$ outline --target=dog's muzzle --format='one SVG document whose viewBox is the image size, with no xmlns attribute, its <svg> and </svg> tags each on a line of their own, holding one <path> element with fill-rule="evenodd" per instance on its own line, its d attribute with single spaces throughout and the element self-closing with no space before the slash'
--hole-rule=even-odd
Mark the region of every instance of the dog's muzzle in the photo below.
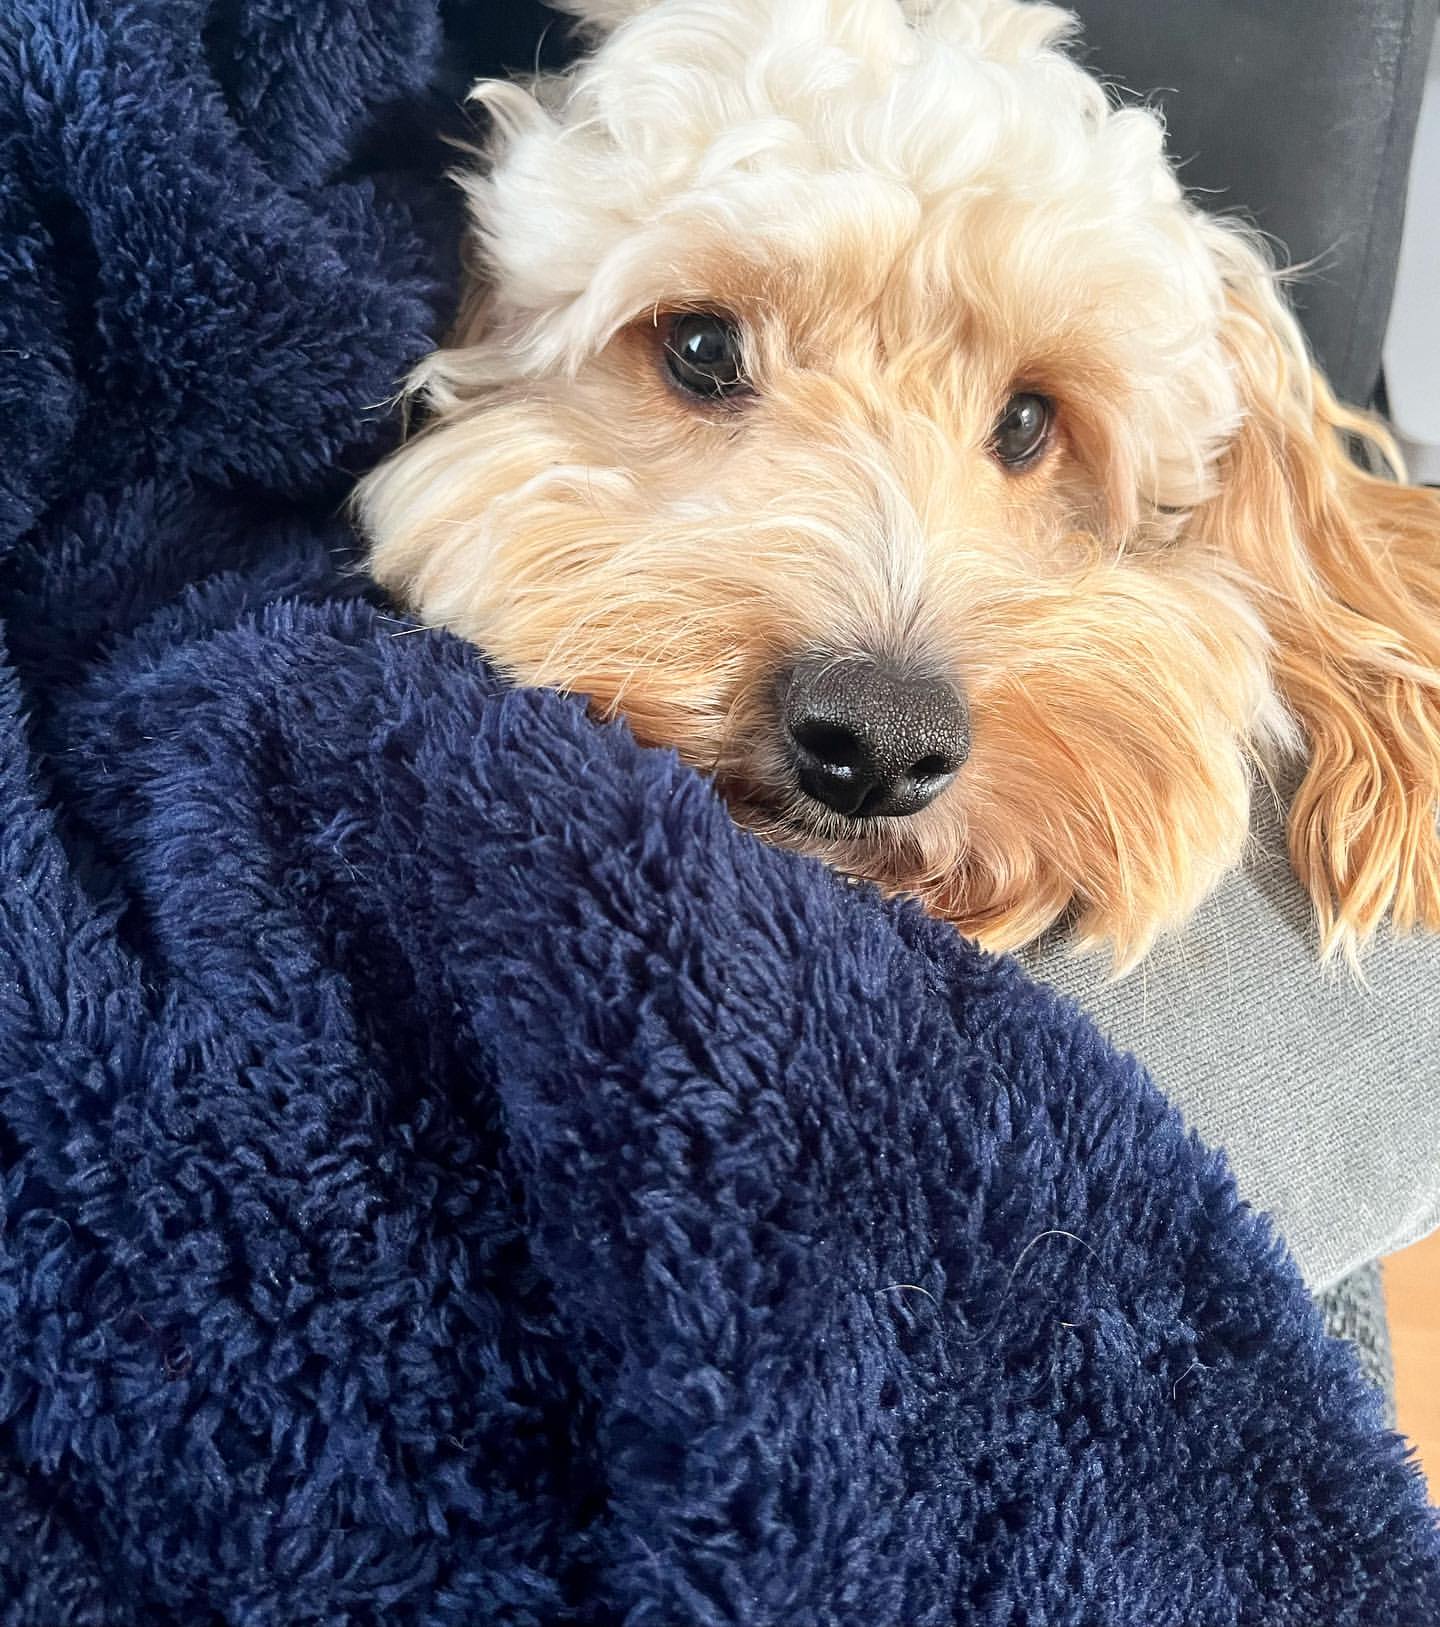
<svg viewBox="0 0 1440 1627">
<path fill-rule="evenodd" d="M 796 785 L 807 798 L 853 819 L 908 816 L 926 807 L 948 786 L 968 758 L 971 744 L 969 711 L 961 691 L 943 679 L 911 676 L 885 661 L 817 656 L 801 661 L 781 684 L 781 719 Z"/>
</svg>

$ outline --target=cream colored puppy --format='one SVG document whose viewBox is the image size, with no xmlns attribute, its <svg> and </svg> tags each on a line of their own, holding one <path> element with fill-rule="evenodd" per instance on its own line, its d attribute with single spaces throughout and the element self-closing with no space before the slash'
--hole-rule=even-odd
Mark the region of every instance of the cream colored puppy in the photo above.
<svg viewBox="0 0 1440 1627">
<path fill-rule="evenodd" d="M 429 425 L 364 482 L 358 500 L 376 577 L 423 618 L 473 640 L 515 681 L 581 692 L 713 777 L 740 820 L 767 838 L 921 899 L 991 946 L 1018 946 L 1062 918 L 1125 965 L 1190 914 L 1243 851 L 1254 778 L 1277 752 L 1304 751 L 1310 764 L 1289 823 L 1293 864 L 1314 902 L 1323 949 L 1356 952 L 1388 912 L 1399 927 L 1440 926 L 1440 503 L 1353 465 L 1347 436 L 1388 456 L 1385 436 L 1331 397 L 1253 237 L 1186 201 L 1150 110 L 1118 107 L 1064 51 L 1072 20 L 1048 5 L 980 0 L 572 0 L 596 48 L 569 74 L 476 87 L 494 128 L 488 155 L 464 180 L 473 220 L 474 282 L 460 328 L 416 377 Z"/>
</svg>

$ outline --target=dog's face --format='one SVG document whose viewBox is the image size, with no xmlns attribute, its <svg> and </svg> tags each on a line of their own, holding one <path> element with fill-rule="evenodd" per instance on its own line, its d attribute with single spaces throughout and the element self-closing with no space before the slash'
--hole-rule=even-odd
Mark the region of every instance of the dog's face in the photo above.
<svg viewBox="0 0 1440 1627">
<path fill-rule="evenodd" d="M 499 132 L 490 167 L 468 181 L 483 261 L 464 331 L 423 373 L 438 420 L 361 488 L 376 573 L 430 620 L 474 640 L 515 680 L 582 692 L 714 777 L 743 823 L 850 873 L 913 892 L 995 946 L 1024 942 L 1064 915 L 1126 963 L 1190 911 L 1242 852 L 1255 763 L 1294 736 L 1293 711 L 1323 756 L 1336 660 L 1374 649 L 1342 533 L 1374 497 L 1346 467 L 1332 425 L 1349 423 L 1311 378 L 1299 339 L 1250 243 L 1187 204 L 1164 159 L 1153 115 L 1110 108 L 1100 87 L 1054 47 L 1064 14 L 1011 0 L 662 0 L 649 4 L 585 5 L 601 44 L 574 77 L 529 95 L 509 85 L 484 90 Z M 1378 915 L 1344 919 L 1355 876 L 1391 860 L 1354 846 L 1337 868 L 1328 827 L 1308 879 L 1333 940 L 1364 936 Z M 1431 843 L 1437 766 L 1434 706 L 1397 667 L 1387 679 L 1428 722 Z M 1390 525 L 1434 571 L 1434 511 L 1417 508 Z M 1412 880 L 1413 919 L 1440 908 L 1434 855 Z M 1316 524 L 1331 504 L 1340 558 L 1317 563 Z M 1355 731 L 1342 715 L 1336 759 L 1354 764 Z M 1434 671 L 1434 641 L 1403 660 Z"/>
</svg>

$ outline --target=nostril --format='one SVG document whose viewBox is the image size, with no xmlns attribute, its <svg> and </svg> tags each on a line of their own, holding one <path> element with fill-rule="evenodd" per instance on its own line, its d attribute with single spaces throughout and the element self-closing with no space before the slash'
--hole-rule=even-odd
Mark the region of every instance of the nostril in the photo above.
<svg viewBox="0 0 1440 1627">
<path fill-rule="evenodd" d="M 815 719 L 799 721 L 791 729 L 792 738 L 801 749 L 828 768 L 853 772 L 860 766 L 864 753 L 863 744 L 855 732 L 843 726 Z"/>
<path fill-rule="evenodd" d="M 913 765 L 910 771 L 912 776 L 919 781 L 944 778 L 957 773 L 960 764 L 956 756 L 934 754 L 923 757 Z"/>
</svg>

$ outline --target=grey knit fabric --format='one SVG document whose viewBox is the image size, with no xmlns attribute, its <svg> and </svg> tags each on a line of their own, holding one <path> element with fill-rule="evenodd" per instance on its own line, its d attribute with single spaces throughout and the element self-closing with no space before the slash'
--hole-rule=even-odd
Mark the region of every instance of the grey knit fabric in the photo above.
<svg viewBox="0 0 1440 1627">
<path fill-rule="evenodd" d="M 1321 970 L 1316 961 L 1310 906 L 1288 867 L 1281 814 L 1272 795 L 1257 794 L 1251 856 L 1206 905 L 1180 938 L 1159 945 L 1127 979 L 1109 983 L 1103 962 L 1074 956 L 1053 940 L 1024 957 L 1033 972 L 1077 999 L 1117 1044 L 1136 1053 L 1205 1139 L 1226 1148 L 1242 1191 L 1257 1207 L 1271 1211 L 1313 1289 L 1323 1290 L 1376 1257 L 1404 1246 L 1440 1224 L 1440 937 L 1386 938 L 1366 958 L 1364 988 L 1343 968 Z"/>
<path fill-rule="evenodd" d="M 1366 1376 L 1384 1398 L 1387 1424 L 1395 1426 L 1394 1370 L 1381 1269 L 1377 1263 L 1362 1268 L 1316 1298 L 1328 1331 L 1333 1336 L 1346 1340 L 1354 1347 Z"/>
</svg>

